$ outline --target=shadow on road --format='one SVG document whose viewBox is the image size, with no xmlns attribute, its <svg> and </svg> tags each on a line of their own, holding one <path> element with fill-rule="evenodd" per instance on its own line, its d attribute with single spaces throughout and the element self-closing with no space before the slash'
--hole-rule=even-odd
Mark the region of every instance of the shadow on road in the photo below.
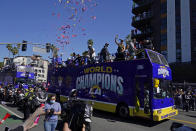
<svg viewBox="0 0 196 131">
<path fill-rule="evenodd" d="M 196 118 L 196 116 L 190 115 L 185 115 L 193 118 Z"/>
<path fill-rule="evenodd" d="M 23 119 L 16 117 L 18 116 L 12 115 L 8 118 L 15 120 L 23 120 Z"/>
<path fill-rule="evenodd" d="M 104 118 L 102 119 L 107 119 L 107 121 L 112 122 L 117 122 L 117 121 L 126 123 L 130 123 L 144 126 L 148 127 L 152 127 L 167 121 L 169 120 L 164 120 L 160 122 L 154 122 L 148 119 L 141 118 L 137 117 L 121 118 L 115 114 L 107 112 L 100 111 L 98 110 L 94 110 L 93 115 L 95 117 Z"/>
</svg>

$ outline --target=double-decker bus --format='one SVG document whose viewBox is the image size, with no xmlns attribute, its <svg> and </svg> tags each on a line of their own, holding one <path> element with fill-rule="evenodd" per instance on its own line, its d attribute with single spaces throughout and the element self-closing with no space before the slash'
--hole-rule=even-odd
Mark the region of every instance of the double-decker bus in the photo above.
<svg viewBox="0 0 196 131">
<path fill-rule="evenodd" d="M 6 84 L 10 83 L 16 85 L 19 83 L 29 84 L 34 82 L 35 78 L 34 80 L 34 72 L 32 68 L 33 67 L 28 66 L 24 66 L 20 65 L 21 66 L 17 66 L 14 68 L 10 68 L 6 70 L 1 71 L 0 74 L 0 82 Z M 28 86 L 24 86 L 24 88 L 28 88 Z M 17 85 L 16 88 L 18 87 Z"/>
<path fill-rule="evenodd" d="M 48 76 L 49 93 L 55 93 L 56 90 L 60 90 L 61 94 L 61 100 L 68 97 L 70 92 L 73 88 L 78 90 L 78 97 L 82 99 L 93 101 L 94 105 L 92 106 L 96 109 L 109 112 L 118 113 L 121 117 L 133 116 L 137 116 L 146 118 L 150 119 L 154 121 L 160 121 L 164 119 L 167 119 L 178 114 L 178 110 L 175 109 L 174 101 L 171 90 L 170 83 L 172 79 L 171 70 L 164 56 L 156 52 L 151 50 L 146 49 L 141 53 L 143 57 L 139 59 L 120 61 L 109 62 L 103 63 L 91 64 L 80 66 L 54 67 L 49 69 Z"/>
</svg>

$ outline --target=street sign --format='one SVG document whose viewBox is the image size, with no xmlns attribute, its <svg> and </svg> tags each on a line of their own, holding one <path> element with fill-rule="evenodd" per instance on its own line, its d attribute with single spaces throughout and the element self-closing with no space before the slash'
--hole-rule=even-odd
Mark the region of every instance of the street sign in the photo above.
<svg viewBox="0 0 196 131">
<path fill-rule="evenodd" d="M 44 48 L 37 47 L 33 47 L 33 52 L 46 53 L 46 49 Z"/>
</svg>

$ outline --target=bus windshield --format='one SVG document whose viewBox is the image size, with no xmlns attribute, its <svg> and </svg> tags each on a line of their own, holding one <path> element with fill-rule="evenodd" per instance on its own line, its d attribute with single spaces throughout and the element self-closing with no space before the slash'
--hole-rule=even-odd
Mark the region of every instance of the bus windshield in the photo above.
<svg viewBox="0 0 196 131">
<path fill-rule="evenodd" d="M 161 99 L 168 98 L 172 97 L 172 88 L 170 86 L 171 81 L 170 80 L 166 80 L 160 79 L 159 87 L 155 88 L 154 86 L 153 91 L 153 95 L 154 99 Z"/>
<path fill-rule="evenodd" d="M 152 63 L 161 64 L 166 65 L 164 66 L 169 66 L 168 62 L 167 61 L 163 55 L 159 54 L 149 50 L 147 50 L 148 55 Z"/>
</svg>

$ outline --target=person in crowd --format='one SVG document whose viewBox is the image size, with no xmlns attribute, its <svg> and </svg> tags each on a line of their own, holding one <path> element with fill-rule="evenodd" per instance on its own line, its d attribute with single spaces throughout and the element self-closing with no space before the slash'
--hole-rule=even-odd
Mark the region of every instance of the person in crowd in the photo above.
<svg viewBox="0 0 196 131">
<path fill-rule="evenodd" d="M 34 127 L 34 121 L 36 120 L 37 116 L 45 114 L 44 109 L 44 107 L 40 107 L 38 108 L 37 108 L 35 112 L 21 125 L 13 129 L 11 129 L 8 127 L 5 128 L 5 131 L 27 131 Z"/>
<path fill-rule="evenodd" d="M 109 57 L 110 53 L 109 54 L 108 48 L 109 44 L 107 43 L 106 42 L 100 53 L 100 60 L 101 62 L 105 62 L 109 61 Z"/>
<path fill-rule="evenodd" d="M 67 106 L 68 104 L 68 106 L 71 105 L 73 100 L 77 100 L 77 90 L 76 89 L 72 89 L 69 94 Z M 68 121 L 69 117 L 68 114 L 64 120 L 64 124 L 63 131 L 71 131 L 69 128 L 69 119 Z"/>
<path fill-rule="evenodd" d="M 45 114 L 46 112 L 44 123 L 44 127 L 45 131 L 55 131 L 56 125 L 57 127 L 58 119 L 58 115 L 62 114 L 61 113 L 61 107 L 60 103 L 54 101 L 56 101 L 56 96 L 54 95 L 52 95 L 49 100 L 50 101 L 46 103 L 45 106 Z"/>
<path fill-rule="evenodd" d="M 189 111 L 190 107 L 190 102 L 192 95 L 191 97 L 191 92 L 189 91 L 187 91 L 185 95 L 185 108 L 187 112 Z"/>
<path fill-rule="evenodd" d="M 29 106 L 31 106 L 31 102 L 33 98 L 33 91 L 34 91 L 33 87 L 29 86 L 29 89 L 25 90 L 27 91 L 25 94 L 24 102 L 25 100 L 24 109 L 24 120 L 28 119 L 28 118 L 30 115 L 31 111 L 31 107 Z"/>
<path fill-rule="evenodd" d="M 117 45 L 118 46 L 116 56 L 117 60 L 125 60 L 125 47 L 123 43 L 124 42 L 121 38 L 119 43 L 118 41 L 117 43 L 118 35 L 116 35 L 115 40 L 115 42 Z"/>
<path fill-rule="evenodd" d="M 190 109 L 194 111 L 195 106 L 195 102 L 194 99 L 195 101 L 194 92 L 193 90 L 189 91 L 191 92 L 190 95 L 191 93 L 190 105 Z"/>
<path fill-rule="evenodd" d="M 82 113 L 80 112 L 76 112 L 80 110 L 78 109 L 82 107 L 77 106 L 73 106 L 76 104 L 73 104 L 75 100 L 76 103 L 78 93 L 77 89 L 72 89 L 70 92 L 67 105 L 70 109 L 71 107 L 71 111 L 67 112 L 68 114 L 64 120 L 64 124 L 63 131 L 71 131 L 72 127 L 73 128 L 78 131 L 85 131 L 85 122 L 83 120 L 81 121 L 76 114 L 78 113 Z M 73 125 L 73 121 L 76 122 L 75 120 L 77 119 L 77 123 L 74 123 Z M 75 114 L 72 114 L 73 113 Z M 76 126 L 78 127 L 75 127 Z"/>
</svg>

